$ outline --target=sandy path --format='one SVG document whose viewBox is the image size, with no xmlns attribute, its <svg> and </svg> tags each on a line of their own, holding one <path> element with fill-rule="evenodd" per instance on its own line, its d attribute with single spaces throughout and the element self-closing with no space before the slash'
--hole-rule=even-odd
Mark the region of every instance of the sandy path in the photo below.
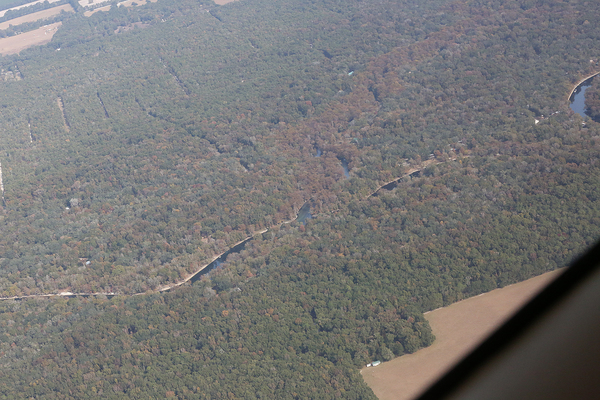
<svg viewBox="0 0 600 400">
<path fill-rule="evenodd" d="M 412 399 L 418 395 L 445 372 L 450 367 L 458 361 L 547 284 L 558 275 L 560 271 L 553 271 L 513 285 L 455 303 L 449 306 L 432 311 L 425 315 L 436 337 L 434 344 L 413 354 L 403 356 L 375 367 L 361 370 L 364 379 L 380 400 L 395 400 Z"/>
</svg>

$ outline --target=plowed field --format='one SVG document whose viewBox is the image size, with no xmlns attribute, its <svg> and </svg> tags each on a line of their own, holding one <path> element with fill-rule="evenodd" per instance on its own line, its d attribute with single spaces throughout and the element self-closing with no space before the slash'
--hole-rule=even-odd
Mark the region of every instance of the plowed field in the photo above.
<svg viewBox="0 0 600 400">
<path fill-rule="evenodd" d="M 364 368 L 361 372 L 365 381 L 369 385 L 380 400 L 406 400 L 414 398 L 477 345 L 561 272 L 560 270 L 547 273 L 520 283 L 479 295 L 430 312 L 425 315 L 436 337 L 434 344 L 429 347 L 382 364 L 376 367 Z"/>
<path fill-rule="evenodd" d="M 0 30 L 8 29 L 11 24 L 15 27 L 21 24 L 28 22 L 36 21 L 42 19 L 46 19 L 59 14 L 61 11 L 70 12 L 74 11 L 70 4 L 66 4 L 61 6 L 55 7 L 37 12 L 32 13 L 0 23 Z"/>
<path fill-rule="evenodd" d="M 50 42 L 53 35 L 57 32 L 58 27 L 63 23 L 60 22 L 52 24 L 37 29 L 14 36 L 0 39 L 0 54 L 13 54 L 18 53 L 22 50 L 33 46 L 40 45 Z"/>
</svg>

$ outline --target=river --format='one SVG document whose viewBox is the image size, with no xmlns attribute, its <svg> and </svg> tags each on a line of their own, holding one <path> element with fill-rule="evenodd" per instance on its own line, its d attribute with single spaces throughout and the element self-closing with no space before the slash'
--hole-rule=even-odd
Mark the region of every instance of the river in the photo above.
<svg viewBox="0 0 600 400">
<path fill-rule="evenodd" d="M 587 89 L 591 87 L 593 79 L 598 75 L 593 75 L 579 84 L 572 93 L 569 99 L 570 101 L 570 108 L 584 118 L 588 118 L 587 112 L 585 104 L 585 93 Z M 600 120 L 596 120 L 596 122 L 600 122 Z"/>
<path fill-rule="evenodd" d="M 311 213 L 310 210 L 311 208 L 309 203 L 305 203 L 301 208 L 298 213 L 297 219 L 296 220 L 304 225 L 306 225 L 306 224 L 308 220 L 313 218 Z"/>
<path fill-rule="evenodd" d="M 226 258 L 232 253 L 238 253 L 245 248 L 245 245 L 257 235 L 266 232 L 267 228 L 243 240 L 222 254 L 208 265 L 187 278 L 183 281 L 162 287 L 158 291 L 166 291 L 176 288 L 189 281 L 193 283 L 199 280 L 202 276 L 207 274 L 225 262 Z M 585 90 L 590 87 L 593 79 L 599 72 L 583 80 L 571 93 L 570 97 L 571 105 L 571 109 L 585 118 Z M 380 190 L 392 190 L 397 187 L 401 179 L 407 176 L 414 177 L 419 177 L 422 169 L 432 164 L 437 163 L 433 160 L 427 160 L 418 168 L 414 168 L 404 175 L 382 185 L 366 196 L 366 198 L 377 195 Z M 30 298 L 52 297 L 59 296 L 65 297 L 92 296 L 99 296 L 114 297 L 117 293 L 82 293 L 60 292 L 62 293 L 42 294 L 5 297 L 0 297 L 0 300 L 16 300 Z M 279 224 L 291 223 L 296 220 L 304 225 L 313 217 L 310 211 L 310 205 L 307 201 L 300 209 L 296 217 L 288 221 L 285 221 Z M 346 180 L 350 177 L 349 172 L 348 163 L 346 159 L 340 158 Z M 314 157 L 321 157 L 323 152 L 316 144 Z M 132 295 L 142 295 L 148 292 L 133 293 Z M 1 184 L 1 166 L 0 168 L 0 186 Z M 456 160 L 456 157 L 450 160 Z"/>
<path fill-rule="evenodd" d="M 345 158 L 339 158 L 340 161 L 344 172 L 344 175 L 345 179 L 349 179 L 350 177 L 349 171 L 348 162 Z M 316 153 L 313 157 L 320 157 L 323 153 L 321 149 L 317 146 L 315 144 Z"/>
<path fill-rule="evenodd" d="M 340 160 L 344 171 L 344 175 L 346 179 L 350 178 L 349 171 L 348 163 L 346 159 L 345 158 L 341 158 Z"/>
<path fill-rule="evenodd" d="M 587 116 L 585 112 L 585 92 L 591 85 L 591 81 L 594 79 L 592 78 L 579 85 L 572 95 L 570 99 L 570 107 L 573 111 L 577 113 L 586 119 Z"/>
<path fill-rule="evenodd" d="M 253 239 L 253 237 L 251 237 L 231 248 L 224 253 L 212 262 L 207 266 L 199 271 L 194 275 L 190 279 L 191 283 L 198 281 L 202 276 L 207 274 L 224 263 L 229 255 L 233 253 L 238 253 L 245 248 L 245 246 L 249 241 Z"/>
<path fill-rule="evenodd" d="M 590 87 L 595 75 L 579 84 L 570 97 L 571 104 L 570 105 L 571 109 L 585 118 L 587 117 L 585 110 L 585 90 Z M 199 271 L 191 277 L 191 284 L 195 282 L 225 262 L 226 258 L 232 253 L 239 253 L 252 238 L 251 237 L 233 247 L 224 253 L 203 269 Z M 397 187 L 401 179 L 405 176 L 416 177 L 420 177 L 421 169 L 411 171 L 407 174 L 393 181 L 381 186 L 367 197 L 377 195 L 380 190 L 392 190 Z M 302 206 L 297 215 L 296 220 L 306 226 L 307 221 L 313 217 L 310 211 L 310 204 L 307 203 Z M 345 158 L 339 158 L 344 172 L 344 176 L 347 180 L 350 177 L 348 163 Z M 321 157 L 323 153 L 321 149 L 315 145 L 316 152 L 313 157 Z"/>
</svg>

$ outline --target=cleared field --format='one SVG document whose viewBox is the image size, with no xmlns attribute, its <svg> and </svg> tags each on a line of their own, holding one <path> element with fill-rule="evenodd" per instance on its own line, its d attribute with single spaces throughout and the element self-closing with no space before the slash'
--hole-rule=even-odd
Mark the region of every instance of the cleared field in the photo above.
<svg viewBox="0 0 600 400">
<path fill-rule="evenodd" d="M 4 10 L 0 11 L 0 17 L 3 17 L 7 11 L 13 10 L 17 10 L 23 8 L 47 1 L 51 4 L 59 1 L 61 0 L 38 0 L 29 3 L 14 7 Z"/>
<path fill-rule="evenodd" d="M 98 4 L 103 3 L 110 1 L 111 0 L 79 0 L 78 3 L 80 6 L 85 7 L 90 7 Z"/>
<path fill-rule="evenodd" d="M 52 24 L 25 33 L 10 37 L 0 39 L 0 54 L 13 54 L 18 53 L 22 50 L 31 47 L 44 44 L 50 42 L 58 27 L 63 23 L 59 22 Z"/>
<path fill-rule="evenodd" d="M 425 315 L 436 337 L 434 344 L 429 347 L 382 364 L 377 367 L 365 368 L 360 371 L 364 379 L 380 400 L 406 400 L 414 398 L 419 394 L 476 346 L 538 292 L 558 275 L 563 270 L 558 270 L 538 276 L 532 279 L 455 303 L 449 306 L 432 311 Z"/>
<path fill-rule="evenodd" d="M 159 0 L 148 0 L 150 1 L 142 0 L 127 0 L 118 3 L 118 6 L 132 7 L 134 2 L 137 6 L 143 5 L 149 2 L 155 2 Z"/>
<path fill-rule="evenodd" d="M 118 3 L 117 6 L 132 7 L 133 7 L 135 2 L 135 6 L 140 6 L 148 3 L 149 2 L 155 2 L 159 0 L 127 0 Z M 84 16 L 88 17 L 98 11 L 109 11 L 111 7 L 111 5 L 110 5 L 102 7 L 92 10 L 84 12 Z M 96 2 L 97 4 L 105 1 L 101 0 Z"/>
<path fill-rule="evenodd" d="M 0 23 L 0 30 L 8 29 L 10 25 L 15 26 L 15 27 L 21 24 L 49 18 L 56 15 L 60 14 L 61 11 L 70 12 L 74 11 L 70 4 L 66 4 L 61 6 L 51 8 L 51 9 L 44 10 L 13 19 Z"/>
<path fill-rule="evenodd" d="M 223 5 L 234 1 L 238 1 L 236 0 L 213 0 L 214 2 L 215 3 L 219 5 Z"/>
<path fill-rule="evenodd" d="M 109 5 L 110 6 L 106 6 L 87 11 L 84 12 L 84 16 L 88 17 L 95 13 L 96 12 L 100 11 L 104 11 L 106 12 L 110 10 L 111 6 Z"/>
</svg>

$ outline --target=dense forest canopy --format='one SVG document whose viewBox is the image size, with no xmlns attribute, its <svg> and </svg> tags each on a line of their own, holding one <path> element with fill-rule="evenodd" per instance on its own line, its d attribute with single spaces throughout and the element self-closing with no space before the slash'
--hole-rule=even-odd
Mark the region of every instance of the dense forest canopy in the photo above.
<svg viewBox="0 0 600 400">
<path fill-rule="evenodd" d="M 585 111 L 588 116 L 597 122 L 600 120 L 600 89 L 598 83 L 600 79 L 597 78 L 593 79 L 590 85 L 587 89 L 585 93 Z"/>
<path fill-rule="evenodd" d="M 567 98 L 575 83 L 598 70 L 600 11 L 578 1 L 414 1 L 241 0 L 220 7 L 209 1 L 163 0 L 133 8 L 115 7 L 86 17 L 76 3 L 49 44 L 1 58 L 0 151 L 3 202 L 0 218 L 0 298 L 64 292 L 119 294 L 113 297 L 7 300 L 0 302 L 0 392 L 4 397 L 83 398 L 374 398 L 356 369 L 375 359 L 387 360 L 431 344 L 434 339 L 422 312 L 563 266 L 600 237 L 599 125 L 571 112 Z M 159 289 L 183 280 L 217 255 L 247 237 L 253 238 L 224 264 L 196 282 L 157 294 Z M 301 206 L 309 203 L 313 217 L 304 224 L 294 220 Z M 589 88 L 588 109 L 597 109 L 598 88 Z"/>
</svg>

